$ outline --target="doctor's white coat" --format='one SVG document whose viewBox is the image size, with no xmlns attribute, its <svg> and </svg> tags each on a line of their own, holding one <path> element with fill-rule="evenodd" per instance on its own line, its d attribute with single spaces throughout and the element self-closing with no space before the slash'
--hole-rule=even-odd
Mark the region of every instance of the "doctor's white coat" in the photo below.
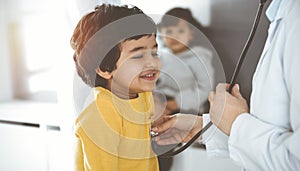
<svg viewBox="0 0 300 171">
<path fill-rule="evenodd" d="M 250 107 L 250 113 L 241 114 L 234 122 L 231 130 L 230 137 L 227 137 L 218 130 L 215 132 L 213 127 L 205 134 L 203 138 L 206 143 L 208 153 L 212 155 L 228 155 L 240 165 L 247 170 L 260 171 L 258 170 L 268 171 L 266 170 L 277 171 L 300 170 L 300 0 L 273 0 L 267 11 L 267 16 L 271 23 L 265 47 L 255 72 L 253 79 Z M 204 124 L 208 122 L 208 117 L 204 116 Z"/>
</svg>

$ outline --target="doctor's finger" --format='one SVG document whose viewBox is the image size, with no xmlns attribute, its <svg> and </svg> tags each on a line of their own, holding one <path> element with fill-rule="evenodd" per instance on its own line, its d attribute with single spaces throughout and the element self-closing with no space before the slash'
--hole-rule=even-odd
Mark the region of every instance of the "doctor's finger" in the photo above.
<svg viewBox="0 0 300 171">
<path fill-rule="evenodd" d="M 215 92 L 214 91 L 210 91 L 208 97 L 209 102 L 211 103 L 213 101 L 215 94 Z"/>
<path fill-rule="evenodd" d="M 238 98 L 243 98 L 243 97 L 240 92 L 239 89 L 239 85 L 237 84 L 236 83 L 232 90 L 232 95 Z"/>
<path fill-rule="evenodd" d="M 183 139 L 183 143 L 184 141 L 185 143 L 192 139 L 198 132 L 199 130 L 194 129 L 190 131 L 190 132 L 185 135 L 182 135 L 186 138 Z M 198 137 L 196 141 L 198 141 L 203 137 L 201 136 L 199 137 Z"/>
<path fill-rule="evenodd" d="M 158 142 L 156 143 L 160 145 L 164 145 L 175 144 L 180 143 L 183 141 L 178 138 L 174 136 L 171 137 L 163 139 L 160 139 L 155 142 Z"/>
<path fill-rule="evenodd" d="M 153 121 L 152 127 L 156 127 L 157 125 L 161 125 L 162 124 L 168 120 L 169 120 L 169 114 L 165 114 L 165 112 L 163 115 L 157 118 L 154 118 L 154 123 Z"/>
<path fill-rule="evenodd" d="M 156 141 L 163 139 L 168 139 L 175 136 L 175 135 L 179 133 L 179 131 L 173 128 L 170 128 L 170 129 L 162 133 L 155 137 L 154 138 L 155 142 Z"/>
<path fill-rule="evenodd" d="M 157 143 L 161 145 L 172 144 L 178 143 L 182 142 L 184 138 L 182 137 L 186 137 L 187 134 L 182 132 L 178 132 L 174 130 L 172 131 L 166 131 L 169 133 L 165 133 L 154 138 L 154 139 Z"/>
<path fill-rule="evenodd" d="M 167 116 L 163 117 L 163 121 L 160 125 L 156 125 L 156 126 L 152 128 L 152 131 L 159 133 L 165 132 L 167 130 L 173 127 L 175 122 L 177 118 L 176 119 L 176 115 L 171 115 L 173 116 Z"/>
<path fill-rule="evenodd" d="M 224 94 L 226 91 L 227 93 L 227 91 L 229 88 L 229 84 L 225 83 L 219 83 L 216 88 L 216 94 Z"/>
</svg>

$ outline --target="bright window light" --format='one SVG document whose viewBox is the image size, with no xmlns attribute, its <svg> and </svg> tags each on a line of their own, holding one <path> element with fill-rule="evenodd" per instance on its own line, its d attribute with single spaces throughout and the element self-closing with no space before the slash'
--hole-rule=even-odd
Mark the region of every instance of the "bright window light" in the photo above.
<svg viewBox="0 0 300 171">
<path fill-rule="evenodd" d="M 35 6 L 32 1 L 29 1 L 32 5 L 27 4 L 27 8 L 23 7 L 19 7 L 21 16 L 18 24 L 21 35 L 20 39 L 22 43 L 23 55 L 24 63 L 26 71 L 25 77 L 27 77 L 28 91 L 34 96 L 35 93 L 44 93 L 50 92 L 53 96 L 53 92 L 57 94 L 59 90 L 67 89 L 67 86 L 71 87 L 72 83 L 66 84 L 67 80 L 71 82 L 72 78 L 62 78 L 67 73 L 72 73 L 73 69 L 72 51 L 69 43 L 72 32 L 71 23 L 69 20 L 66 8 L 63 2 L 56 0 L 53 1 L 47 0 L 47 5 Z M 60 84 L 62 80 L 65 84 Z M 43 96 L 44 99 L 46 96 Z"/>
</svg>

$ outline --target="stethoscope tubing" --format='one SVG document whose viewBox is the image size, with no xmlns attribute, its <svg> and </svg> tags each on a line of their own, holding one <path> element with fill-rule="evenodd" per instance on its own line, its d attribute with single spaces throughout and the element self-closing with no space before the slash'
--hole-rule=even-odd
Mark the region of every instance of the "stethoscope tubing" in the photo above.
<svg viewBox="0 0 300 171">
<path fill-rule="evenodd" d="M 259 6 L 256 15 L 251 31 L 249 35 L 246 43 L 241 53 L 238 61 L 236 65 L 230 82 L 230 86 L 228 92 L 231 93 L 234 86 L 240 70 L 248 51 L 251 44 L 253 40 L 256 30 L 257 30 L 260 19 L 263 9 L 264 6 L 267 0 L 261 0 L 259 4 Z M 213 125 L 212 121 L 210 121 L 210 122 L 206 124 L 204 128 L 203 128 L 196 134 L 186 143 L 183 146 L 176 150 L 175 151 L 172 149 L 163 154 L 159 155 L 160 157 L 167 158 L 171 157 L 180 153 L 186 149 L 192 144 L 204 133 Z"/>
</svg>

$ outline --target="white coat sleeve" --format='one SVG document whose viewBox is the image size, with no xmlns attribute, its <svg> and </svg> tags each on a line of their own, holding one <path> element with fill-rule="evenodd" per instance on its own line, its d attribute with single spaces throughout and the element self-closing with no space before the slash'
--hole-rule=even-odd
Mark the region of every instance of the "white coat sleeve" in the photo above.
<svg viewBox="0 0 300 171">
<path fill-rule="evenodd" d="M 291 170 L 295 171 L 300 169 L 300 148 L 299 144 L 300 140 L 300 130 L 299 128 L 293 131 L 278 127 L 268 124 L 249 114 L 241 114 L 236 120 L 233 125 L 231 133 L 229 140 L 229 146 L 230 156 L 233 160 L 237 161 L 245 168 L 251 170 L 270 170 L 274 171 Z"/>
<path fill-rule="evenodd" d="M 229 157 L 228 146 L 228 136 L 221 131 L 213 124 L 203 135 L 202 138 L 203 143 L 206 145 L 206 151 L 208 156 L 211 157 Z M 209 114 L 203 114 L 203 126 L 204 128 L 209 121 L 210 121 L 210 117 Z"/>
</svg>

